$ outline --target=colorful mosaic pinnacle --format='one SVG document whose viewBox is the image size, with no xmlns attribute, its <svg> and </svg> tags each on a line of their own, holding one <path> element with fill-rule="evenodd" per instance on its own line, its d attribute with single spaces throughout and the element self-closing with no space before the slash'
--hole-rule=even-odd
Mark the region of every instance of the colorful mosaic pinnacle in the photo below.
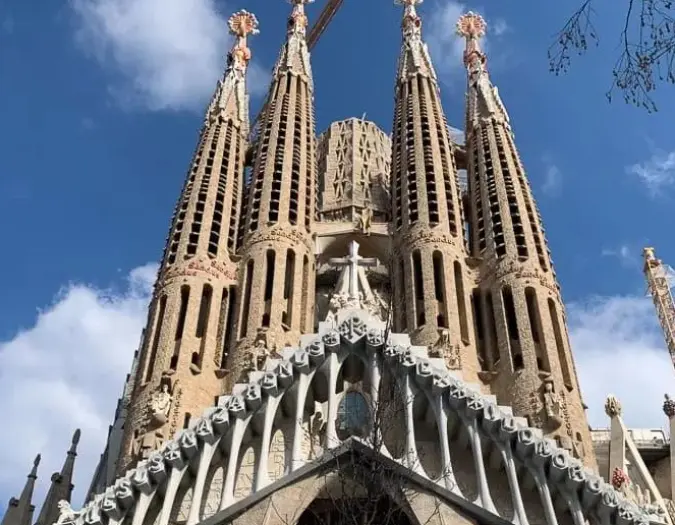
<svg viewBox="0 0 675 525">
<path fill-rule="evenodd" d="M 486 31 L 486 24 L 484 19 L 479 14 L 472 12 L 468 12 L 459 18 L 456 25 L 456 30 L 457 34 L 468 39 L 478 39 L 484 36 Z"/>
<path fill-rule="evenodd" d="M 630 485 L 630 479 L 627 473 L 623 469 L 616 467 L 612 473 L 611 482 L 612 486 L 619 491 L 624 485 Z"/>
<path fill-rule="evenodd" d="M 245 10 L 240 10 L 232 15 L 228 20 L 228 25 L 230 34 L 243 38 L 244 38 L 250 34 L 254 35 L 259 33 L 259 24 L 255 15 Z"/>
<path fill-rule="evenodd" d="M 246 39 L 248 35 L 259 34 L 259 26 L 257 18 L 251 13 L 245 10 L 240 10 L 232 15 L 228 20 L 229 32 L 237 37 L 231 52 L 231 56 L 234 62 L 234 68 L 243 72 L 251 58 L 251 52 L 247 45 Z"/>
</svg>

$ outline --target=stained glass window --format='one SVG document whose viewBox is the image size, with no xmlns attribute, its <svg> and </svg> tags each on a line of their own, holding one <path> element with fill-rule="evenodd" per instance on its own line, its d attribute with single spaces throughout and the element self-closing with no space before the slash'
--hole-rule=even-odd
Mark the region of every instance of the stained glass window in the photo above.
<svg viewBox="0 0 675 525">
<path fill-rule="evenodd" d="M 343 397 L 338 407 L 337 422 L 336 420 L 338 436 L 343 439 L 353 435 L 363 436 L 367 433 L 370 420 L 370 412 L 367 401 L 361 393 L 354 391 L 349 391 Z"/>
</svg>

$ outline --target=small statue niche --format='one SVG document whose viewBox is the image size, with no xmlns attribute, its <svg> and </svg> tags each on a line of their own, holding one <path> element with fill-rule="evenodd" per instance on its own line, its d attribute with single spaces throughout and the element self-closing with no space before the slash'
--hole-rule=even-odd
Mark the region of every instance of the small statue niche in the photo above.
<svg viewBox="0 0 675 525">
<path fill-rule="evenodd" d="M 152 422 L 157 425 L 162 425 L 166 423 L 170 413 L 173 397 L 169 390 L 169 384 L 165 381 L 161 383 L 159 391 L 154 393 L 150 401 L 150 409 Z"/>
<path fill-rule="evenodd" d="M 547 425 L 553 430 L 557 429 L 562 425 L 564 417 L 563 401 L 560 395 L 555 392 L 553 381 L 548 380 L 544 382 L 542 395 Z"/>
</svg>

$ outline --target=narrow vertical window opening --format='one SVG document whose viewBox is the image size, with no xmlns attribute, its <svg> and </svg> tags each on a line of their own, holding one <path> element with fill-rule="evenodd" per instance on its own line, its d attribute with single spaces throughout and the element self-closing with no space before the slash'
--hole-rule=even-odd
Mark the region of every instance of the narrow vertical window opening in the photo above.
<svg viewBox="0 0 675 525">
<path fill-rule="evenodd" d="M 541 319 L 537 300 L 536 291 L 531 287 L 525 288 L 525 295 L 528 315 L 535 351 L 537 366 L 539 370 L 550 372 L 550 368 L 544 340 L 542 336 Z"/>
<path fill-rule="evenodd" d="M 145 380 L 146 382 L 150 380 L 152 376 L 156 361 L 157 354 L 163 326 L 166 308 L 167 297 L 165 295 L 161 297 L 159 303 L 158 314 L 156 324 L 155 332 L 153 335 L 151 350 L 146 370 Z"/>
<path fill-rule="evenodd" d="M 562 331 L 558 315 L 556 306 L 553 300 L 549 298 L 548 303 L 549 311 L 553 327 L 556 346 L 564 384 L 570 392 L 573 388 L 573 384 L 572 377 L 565 349 Z"/>
<path fill-rule="evenodd" d="M 424 303 L 424 295 L 423 282 L 422 269 L 421 254 L 419 250 L 415 250 L 412 255 L 415 296 L 416 319 L 417 327 L 423 326 L 426 322 L 425 318 Z"/>
<path fill-rule="evenodd" d="M 266 275 L 264 295 L 264 302 L 265 300 L 264 311 L 262 321 L 262 326 L 267 328 L 270 324 L 270 319 L 272 307 L 272 300 L 274 288 L 275 260 L 275 250 L 267 250 L 266 255 Z"/>
<path fill-rule="evenodd" d="M 502 297 L 506 322 L 507 332 L 512 364 L 514 371 L 521 370 L 525 367 L 521 349 L 514 301 L 511 289 L 505 286 L 502 290 Z"/>
<path fill-rule="evenodd" d="M 203 288 L 198 317 L 197 325 L 195 333 L 196 337 L 201 339 L 200 348 L 198 352 L 193 352 L 191 362 L 197 369 L 201 369 L 206 348 L 206 336 L 210 315 L 211 305 L 213 294 L 213 289 L 209 284 L 205 284 Z"/>
<path fill-rule="evenodd" d="M 295 252 L 288 248 L 286 256 L 285 275 L 284 290 L 285 310 L 282 315 L 282 325 L 285 330 L 289 330 L 291 328 L 293 320 L 292 319 L 293 293 L 295 269 Z"/>
<path fill-rule="evenodd" d="M 483 316 L 482 299 L 480 289 L 473 289 L 471 297 L 475 332 L 479 363 L 483 372 L 491 369 L 491 367 L 486 350 L 485 331 Z"/>
<path fill-rule="evenodd" d="M 189 298 L 189 294 L 190 290 L 189 286 L 182 286 L 180 292 L 180 303 L 178 321 L 176 326 L 175 339 L 177 341 L 182 339 L 186 318 Z"/>
<path fill-rule="evenodd" d="M 407 312 L 406 305 L 405 282 L 405 265 L 402 258 L 399 263 L 398 280 L 399 305 L 400 307 L 400 330 L 403 331 L 407 330 Z"/>
<path fill-rule="evenodd" d="M 219 345 L 221 351 L 216 353 L 214 364 L 220 368 L 222 368 L 223 356 L 227 349 L 224 342 L 225 338 L 224 334 L 226 330 L 227 317 L 229 313 L 228 309 L 229 301 L 229 291 L 227 287 L 224 287 L 222 291 L 218 321 L 218 327 L 216 337 L 216 345 Z"/>
<path fill-rule="evenodd" d="M 486 316 L 488 327 L 487 335 L 488 349 L 488 355 L 490 355 L 492 359 L 494 369 L 498 364 L 501 358 L 499 351 L 495 312 L 492 293 L 488 291 L 485 296 Z"/>
<path fill-rule="evenodd" d="M 447 314 L 446 309 L 445 286 L 445 279 L 442 253 L 438 251 L 434 251 L 432 256 L 434 283 L 434 292 L 436 301 L 437 319 L 437 324 L 439 328 L 448 328 Z"/>
<path fill-rule="evenodd" d="M 235 322 L 235 314 L 237 295 L 237 289 L 233 286 L 230 287 L 228 308 L 223 340 L 223 349 L 221 361 L 221 368 L 227 368 L 227 361 L 229 353 L 233 346 L 233 336 L 235 332 L 234 324 Z"/>
<path fill-rule="evenodd" d="M 242 306 L 240 324 L 240 331 L 241 329 L 240 337 L 244 337 L 247 335 L 252 289 L 252 285 L 254 266 L 253 260 L 249 260 L 246 267 L 243 302 Z"/>
<path fill-rule="evenodd" d="M 196 338 L 203 338 L 206 332 L 208 324 L 208 320 L 210 313 L 210 309 L 213 289 L 209 284 L 205 284 L 203 288 L 198 319 L 196 330 Z"/>
<path fill-rule="evenodd" d="M 463 279 L 461 264 L 457 261 L 453 263 L 454 269 L 455 285 L 457 300 L 460 325 L 460 333 L 462 341 L 466 344 L 470 344 L 469 331 L 465 298 Z"/>
<path fill-rule="evenodd" d="M 178 363 L 182 338 L 184 330 L 187 313 L 190 291 L 190 287 L 186 285 L 181 287 L 180 294 L 180 302 L 178 320 L 174 340 L 175 340 L 174 351 L 170 361 L 170 370 L 176 370 Z"/>
<path fill-rule="evenodd" d="M 310 312 L 308 312 L 309 279 L 309 272 L 310 270 L 309 259 L 306 254 L 303 259 L 303 288 L 301 300 L 301 330 L 304 331 L 308 330 L 308 320 L 310 317 Z"/>
</svg>

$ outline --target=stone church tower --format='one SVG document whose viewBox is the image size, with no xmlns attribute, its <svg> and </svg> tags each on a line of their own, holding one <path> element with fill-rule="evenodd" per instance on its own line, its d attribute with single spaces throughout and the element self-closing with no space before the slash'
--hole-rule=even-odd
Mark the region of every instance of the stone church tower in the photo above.
<svg viewBox="0 0 675 525">
<path fill-rule="evenodd" d="M 248 97 L 245 85 L 246 68 L 251 56 L 246 37 L 257 32 L 257 19 L 249 13 L 241 11 L 229 18 L 229 29 L 237 39 L 228 56 L 228 66 L 208 107 L 191 167 L 175 210 L 151 304 L 125 426 L 118 471 L 122 473 L 136 461 L 145 458 L 178 430 L 187 426 L 191 417 L 210 405 L 222 390 L 223 348 L 234 336 L 231 320 L 237 292 L 237 267 L 234 263 L 244 184 L 244 160 L 249 132 Z"/>
<path fill-rule="evenodd" d="M 251 145 L 245 75 L 251 55 L 246 37 L 257 32 L 257 18 L 243 10 L 228 19 L 235 42 L 205 117 L 193 161 L 174 214 L 149 311 L 148 321 L 84 508 L 76 511 L 70 505 L 77 434 L 40 514 L 39 525 L 209 525 L 344 525 L 363 515 L 379 525 L 501 524 L 528 525 L 673 525 L 665 500 L 625 490 L 626 480 L 612 486 L 599 477 L 567 333 L 564 309 L 537 208 L 515 145 L 508 113 L 489 77 L 480 41 L 486 23 L 474 12 L 461 16 L 456 28 L 466 41 L 464 62 L 467 69 L 466 144 L 456 144 L 450 134 L 431 57 L 424 41 L 418 0 L 402 0 L 402 45 L 395 79 L 394 116 L 391 136 L 363 117 L 334 122 L 317 139 L 314 121 L 314 88 L 306 36 L 308 0 L 292 0 L 285 39 L 273 73 L 255 143 Z M 31 525 L 37 459 L 20 498 L 13 498 L 2 525 Z M 614 447 L 605 469 L 624 467 L 627 460 Z M 468 171 L 467 191 L 458 183 L 458 167 Z M 611 435 L 626 434 L 617 415 Z"/>
<path fill-rule="evenodd" d="M 440 100 L 440 90 L 431 58 L 422 37 L 422 22 L 415 9 L 415 2 L 403 2 L 405 7 L 402 25 L 403 39 L 396 77 L 392 157 L 392 211 L 393 253 L 391 262 L 395 294 L 394 309 L 395 329 L 411 334 L 413 342 L 434 347 L 437 354 L 445 358 L 451 369 L 461 369 L 466 379 L 477 381 L 478 363 L 474 343 L 472 313 L 470 307 L 471 277 L 468 270 L 464 233 L 464 220 L 459 184 L 447 122 Z"/>
<path fill-rule="evenodd" d="M 287 22 L 287 37 L 274 69 L 261 124 L 260 136 L 254 158 L 252 178 L 244 218 L 244 238 L 241 253 L 239 286 L 241 293 L 237 306 L 236 350 L 229 360 L 230 378 L 236 381 L 247 367 L 258 366 L 258 361 L 266 356 L 263 348 L 282 348 L 295 342 L 313 326 L 314 265 L 311 238 L 315 218 L 316 142 L 314 121 L 313 84 L 309 54 L 305 39 L 308 20 L 304 10 L 305 0 L 294 0 L 292 12 Z"/>
<path fill-rule="evenodd" d="M 472 294 L 476 320 L 478 357 L 484 377 L 499 401 L 513 406 L 514 412 L 528 418 L 529 422 L 557 440 L 559 444 L 592 465 L 594 461 L 590 435 L 567 334 L 563 304 L 537 207 L 516 148 L 508 114 L 496 88 L 490 81 L 486 66 L 487 60 L 478 41 L 485 31 L 485 22 L 477 15 L 465 15 L 458 21 L 457 30 L 466 40 L 464 59 L 468 75 L 465 136 L 468 162 L 469 222 L 469 247 L 472 258 L 477 262 L 477 285 Z"/>
</svg>

